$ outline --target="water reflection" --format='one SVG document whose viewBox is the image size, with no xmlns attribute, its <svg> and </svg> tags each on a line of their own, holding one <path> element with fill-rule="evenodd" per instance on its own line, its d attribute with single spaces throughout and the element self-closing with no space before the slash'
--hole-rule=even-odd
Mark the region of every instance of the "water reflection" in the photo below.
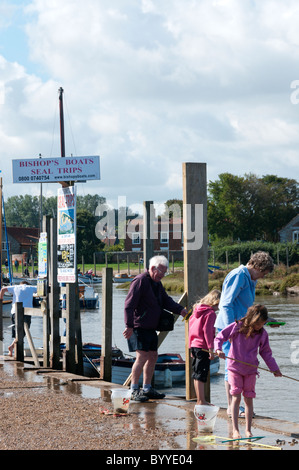
<svg viewBox="0 0 299 470">
<path fill-rule="evenodd" d="M 271 316 L 287 323 L 279 328 L 273 328 L 267 327 L 273 354 L 283 374 L 299 380 L 298 366 L 299 350 L 298 323 L 297 319 L 299 304 L 299 297 L 264 297 L 258 296 L 255 303 L 261 303 L 266 305 Z M 257 397 L 254 402 L 255 414 L 299 422 L 299 408 L 297 404 L 298 382 L 283 377 L 277 378 L 265 371 L 260 371 L 260 376 L 257 381 L 256 391 Z M 122 334 L 124 328 L 123 313 L 124 303 L 127 291 L 113 286 L 113 344 L 121 349 L 124 353 L 128 352 L 127 343 Z M 101 321 L 102 309 L 101 304 L 99 310 L 81 311 L 82 341 L 101 344 L 102 340 Z M 179 353 L 185 359 L 185 324 L 180 318 L 176 323 L 174 331 L 169 334 L 159 350 L 160 353 Z M 221 361 L 219 374 L 211 379 L 211 401 L 219 407 L 226 407 L 226 402 L 223 381 L 224 361 Z M 36 347 L 42 347 L 42 318 L 32 317 L 31 333 Z M 10 319 L 4 319 L 4 352 L 7 348 L 11 341 Z M 185 396 L 185 387 L 166 390 L 167 394 L 171 394 Z M 260 357 L 260 367 L 266 367 L 262 359 Z M 101 286 L 96 286 L 97 291 L 101 294 Z M 176 301 L 181 296 L 173 296 Z M 85 386 L 81 386 L 83 391 Z"/>
</svg>

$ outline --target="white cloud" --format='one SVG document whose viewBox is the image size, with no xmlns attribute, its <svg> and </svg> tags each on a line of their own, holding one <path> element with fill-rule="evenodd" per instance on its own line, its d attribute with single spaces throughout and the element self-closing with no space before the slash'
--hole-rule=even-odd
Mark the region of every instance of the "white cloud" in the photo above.
<svg viewBox="0 0 299 470">
<path fill-rule="evenodd" d="M 100 154 L 102 181 L 86 185 L 81 191 L 99 192 L 109 199 L 124 195 L 131 199 L 128 203 L 149 199 L 160 201 L 181 196 L 182 161 L 199 161 L 207 163 L 208 179 L 216 179 L 218 174 L 227 171 L 238 174 L 253 172 L 264 174 L 274 171 L 282 176 L 293 177 L 298 169 L 298 107 L 290 102 L 291 82 L 299 78 L 297 67 L 299 51 L 298 15 L 299 11 L 297 0 L 200 0 L 112 0 L 31 0 L 27 0 L 25 31 L 27 35 L 32 68 L 28 71 L 28 61 L 13 63 L 0 56 L 0 82 L 5 87 L 5 103 L 1 107 L 0 139 L 6 145 L 3 154 L 6 159 L 39 156 L 59 156 L 58 88 L 63 85 L 65 96 L 66 151 L 77 155 Z M 4 18 L 9 22 L 11 15 L 9 11 Z M 12 177 L 7 169 L 7 179 Z"/>
</svg>

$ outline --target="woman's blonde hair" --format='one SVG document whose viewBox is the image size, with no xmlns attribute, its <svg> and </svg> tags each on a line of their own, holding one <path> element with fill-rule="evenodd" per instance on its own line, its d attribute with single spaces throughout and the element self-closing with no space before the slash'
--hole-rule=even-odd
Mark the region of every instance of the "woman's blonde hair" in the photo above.
<svg viewBox="0 0 299 470">
<path fill-rule="evenodd" d="M 205 305 L 214 306 L 220 303 L 221 290 L 213 289 L 205 296 L 196 303 L 196 305 L 204 304 Z"/>
</svg>

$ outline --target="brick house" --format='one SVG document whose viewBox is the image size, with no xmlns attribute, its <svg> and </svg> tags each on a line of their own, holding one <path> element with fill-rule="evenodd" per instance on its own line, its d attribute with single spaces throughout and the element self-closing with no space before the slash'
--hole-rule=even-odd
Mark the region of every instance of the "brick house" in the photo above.
<svg viewBox="0 0 299 470">
<path fill-rule="evenodd" d="M 21 260 L 25 261 L 32 256 L 37 256 L 37 246 L 39 238 L 39 232 L 40 232 L 38 228 L 17 227 L 7 227 L 7 235 L 9 246 L 9 251 L 11 256 L 18 259 L 19 263 L 21 263 Z M 6 237 L 5 231 L 3 229 L 2 236 L 2 260 L 5 260 L 8 256 L 7 254 Z"/>
<path fill-rule="evenodd" d="M 154 251 L 179 251 L 183 249 L 183 222 L 181 218 L 170 219 L 168 224 L 159 218 L 154 220 L 153 227 Z M 137 219 L 134 219 L 128 223 L 126 232 L 125 247 L 124 246 L 125 251 L 143 251 L 143 221 L 142 217 Z"/>
<path fill-rule="evenodd" d="M 279 234 L 280 242 L 290 242 L 299 244 L 299 214 L 298 214 L 287 224 L 278 232 Z"/>
</svg>

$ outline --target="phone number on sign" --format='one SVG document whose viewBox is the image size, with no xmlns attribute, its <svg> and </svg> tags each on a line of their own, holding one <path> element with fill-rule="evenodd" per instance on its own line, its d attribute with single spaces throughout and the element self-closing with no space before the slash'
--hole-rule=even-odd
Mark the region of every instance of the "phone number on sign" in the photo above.
<svg viewBox="0 0 299 470">
<path fill-rule="evenodd" d="M 45 181 L 50 179 L 50 177 L 45 175 L 41 175 L 43 176 L 30 176 L 32 177 L 26 176 L 22 176 L 18 177 L 18 181 L 22 182 L 31 181 Z"/>
</svg>

